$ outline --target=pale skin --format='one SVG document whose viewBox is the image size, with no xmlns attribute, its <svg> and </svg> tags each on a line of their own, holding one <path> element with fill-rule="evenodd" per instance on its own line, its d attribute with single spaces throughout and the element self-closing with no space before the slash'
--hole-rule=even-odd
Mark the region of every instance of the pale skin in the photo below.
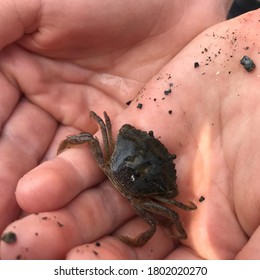
<svg viewBox="0 0 260 280">
<path fill-rule="evenodd" d="M 1 47 L 16 41 L 0 53 L 1 122 L 2 130 L 0 142 L 1 163 L 0 174 L 0 214 L 1 232 L 14 231 L 18 240 L 12 244 L 1 243 L 0 251 L 2 259 L 148 259 L 260 259 L 259 210 L 260 206 L 259 181 L 260 154 L 258 146 L 259 140 L 260 111 L 258 107 L 260 78 L 259 66 L 259 11 L 213 26 L 217 22 L 224 21 L 230 1 L 208 1 L 211 5 L 202 10 L 198 0 L 195 7 L 188 1 L 182 1 L 184 6 L 170 7 L 175 1 L 161 1 L 160 5 L 148 3 L 144 11 L 129 2 L 127 9 L 117 4 L 106 14 L 100 12 L 109 10 L 83 6 L 86 1 L 77 1 L 77 13 L 63 1 L 62 15 L 55 1 L 29 1 L 26 7 L 15 0 L 3 6 L 9 25 L 0 24 Z M 129 204 L 104 176 L 91 155 L 87 145 L 67 150 L 56 157 L 57 144 L 67 135 L 86 130 L 100 137 L 97 126 L 89 117 L 90 109 L 101 115 L 105 109 L 111 118 L 114 138 L 123 123 L 129 123 L 143 130 L 153 130 L 170 151 L 177 155 L 176 164 L 180 194 L 177 199 L 185 203 L 190 200 L 198 204 L 198 210 L 191 212 L 178 211 L 188 236 L 187 240 L 178 243 L 171 238 L 169 229 L 158 227 L 154 236 L 141 248 L 131 248 L 119 240 L 116 235 L 127 235 L 133 237 L 147 229 L 147 225 L 137 217 Z M 256 68 L 249 74 L 238 62 L 246 54 L 256 62 Z M 87 29 L 91 25 L 85 19 L 96 14 L 94 27 Z M 163 92 L 173 83 L 172 93 L 166 97 Z M 110 21 L 111 25 L 102 36 L 102 30 Z M 141 110 L 136 108 L 139 101 L 144 105 Z M 158 19 L 151 24 L 150 18 L 156 15 Z M 120 16 L 126 9 L 130 17 Z M 198 201 L 202 194 L 206 198 L 202 203 Z M 197 69 L 193 68 L 196 61 L 201 65 Z M 124 103 L 134 99 L 129 107 Z M 13 32 L 6 32 L 10 24 Z M 202 30 L 212 27 L 196 37 Z M 197 16 L 204 19 L 197 22 Z M 18 220 L 21 213 L 24 217 Z"/>
</svg>

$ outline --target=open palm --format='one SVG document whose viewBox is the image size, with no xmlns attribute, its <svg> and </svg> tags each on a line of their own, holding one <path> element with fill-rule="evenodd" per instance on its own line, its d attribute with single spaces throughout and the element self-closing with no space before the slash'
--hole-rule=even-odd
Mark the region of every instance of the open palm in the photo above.
<svg viewBox="0 0 260 280">
<path fill-rule="evenodd" d="M 132 41 L 133 35 L 128 37 L 131 48 L 121 45 L 125 40 L 115 40 L 114 44 L 100 43 L 97 38 L 76 44 L 80 37 L 71 38 L 66 47 L 62 37 L 46 43 L 48 48 L 38 47 L 36 39 L 25 38 L 1 52 L 1 67 L 2 71 L 1 86 L 6 89 L 2 96 L 4 104 L 2 122 L 7 124 L 2 129 L 1 150 L 3 161 L 1 180 L 8 186 L 16 185 L 16 181 L 25 173 L 30 170 L 19 182 L 15 196 L 26 217 L 9 225 L 5 231 L 14 231 L 17 235 L 17 242 L 11 246 L 1 242 L 1 258 L 65 258 L 128 258 L 218 258 L 253 257 L 250 248 L 257 248 L 257 228 L 259 224 L 259 198 L 257 183 L 258 159 L 258 105 L 259 71 L 257 67 L 251 74 L 245 71 L 238 61 L 246 54 L 257 61 L 259 23 L 256 12 L 222 24 L 204 32 L 177 55 L 176 54 L 199 30 L 179 41 L 180 47 L 173 41 L 176 34 L 171 29 L 160 36 L 156 34 L 148 39 Z M 130 248 L 114 236 L 121 234 L 134 237 L 146 229 L 147 225 L 135 215 L 128 203 L 102 174 L 92 157 L 87 146 L 68 150 L 57 157 L 55 155 L 58 144 L 65 136 L 83 130 L 93 133 L 97 131 L 97 125 L 88 117 L 91 109 L 101 114 L 105 109 L 112 118 L 114 138 L 122 124 L 129 123 L 145 131 L 153 130 L 171 152 L 177 154 L 177 169 L 180 194 L 177 198 L 185 203 L 192 199 L 198 206 L 198 210 L 191 213 L 179 212 L 189 238 L 180 244 L 173 240 L 168 229 L 159 227 L 153 238 L 142 248 Z M 11 191 L 5 194 L 6 202 L 2 204 L 3 227 L 17 217 L 19 211 Z M 95 42 L 107 47 L 109 53 L 97 48 Z M 201 194 L 207 199 L 203 203 L 197 202 Z M 194 69 L 194 62 L 199 62 L 200 67 Z M 143 104 L 142 110 L 137 108 L 138 102 Z M 163 93 L 171 88 L 169 96 Z M 44 162 L 31 171 L 40 161 Z M 125 103 L 133 99 L 129 107 Z M 21 97 L 21 92 L 25 93 L 25 97 Z"/>
</svg>

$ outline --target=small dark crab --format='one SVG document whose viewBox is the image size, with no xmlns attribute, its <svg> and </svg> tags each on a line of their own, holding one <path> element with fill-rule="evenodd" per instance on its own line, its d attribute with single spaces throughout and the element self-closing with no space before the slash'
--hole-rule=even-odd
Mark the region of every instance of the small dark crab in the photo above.
<svg viewBox="0 0 260 280">
<path fill-rule="evenodd" d="M 131 238 L 127 236 L 120 236 L 119 238 L 130 246 L 142 246 L 152 237 L 156 230 L 157 222 L 166 226 L 175 225 L 176 229 L 175 238 L 182 239 L 186 239 L 187 235 L 184 229 L 177 213 L 164 205 L 169 204 L 173 205 L 187 211 L 194 210 L 198 207 L 190 201 L 190 205 L 186 205 L 174 199 L 178 193 L 178 188 L 176 182 L 176 170 L 173 160 L 177 157 L 169 153 L 165 146 L 157 139 L 153 135 L 151 131 L 147 133 L 136 128 L 128 124 L 124 124 L 120 130 L 115 143 L 112 138 L 110 117 L 104 111 L 104 116 L 105 122 L 95 113 L 91 111 L 91 115 L 100 127 L 103 140 L 103 147 L 104 151 L 102 152 L 98 139 L 88 132 L 82 132 L 76 135 L 69 136 L 62 141 L 58 149 L 58 154 L 72 146 L 79 145 L 89 141 L 91 151 L 98 164 L 113 184 L 129 201 L 139 216 L 143 218 L 149 225 L 150 229 L 140 234 L 135 238 Z"/>
</svg>

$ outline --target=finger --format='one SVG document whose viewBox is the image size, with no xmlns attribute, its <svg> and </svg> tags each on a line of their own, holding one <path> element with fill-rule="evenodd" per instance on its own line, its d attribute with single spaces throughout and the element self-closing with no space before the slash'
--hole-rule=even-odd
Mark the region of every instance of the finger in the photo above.
<svg viewBox="0 0 260 280">
<path fill-rule="evenodd" d="M 0 225 L 1 230 L 18 215 L 19 209 L 15 200 L 15 190 L 18 180 L 29 170 L 36 166 L 38 162 L 44 153 L 54 133 L 56 124 L 50 116 L 43 111 L 39 109 L 34 105 L 23 99 L 17 106 L 5 125 L 2 130 L 0 141 L 0 152 L 1 156 L 0 167 L 0 194 L 0 214 L 1 218 Z"/>
<path fill-rule="evenodd" d="M 245 246 L 241 248 L 241 249 L 236 256 L 235 259 L 246 260 L 259 260 L 260 258 L 260 241 L 259 243 L 260 237 L 260 227 L 258 226 L 248 241 L 245 245 Z"/>
<path fill-rule="evenodd" d="M 156 234 L 142 247 L 132 247 L 125 244 L 116 237 L 119 235 L 134 237 L 147 230 L 147 226 L 140 218 L 136 217 L 128 222 L 113 233 L 113 236 L 106 236 L 95 241 L 94 242 L 78 246 L 72 249 L 67 255 L 67 259 L 119 259 L 196 259 L 201 259 L 189 246 L 190 242 L 185 242 L 186 244 L 181 243 L 172 237 L 171 229 L 160 226 L 157 226 Z"/>
<path fill-rule="evenodd" d="M 177 247 L 177 242 L 173 239 L 171 237 L 168 231 L 163 228 L 158 226 L 155 234 L 146 244 L 141 247 L 132 247 L 119 240 L 118 235 L 136 236 L 147 229 L 147 225 L 138 217 L 132 219 L 124 225 L 111 236 L 106 236 L 95 241 L 94 242 L 75 247 L 67 255 L 67 259 L 129 259 L 162 259 L 173 250 Z"/>
<path fill-rule="evenodd" d="M 180 246 L 171 252 L 165 259 L 166 260 L 203 260 L 203 258 L 198 255 L 197 252 L 193 251 L 190 247 L 186 246 Z"/>
<path fill-rule="evenodd" d="M 133 210 L 127 202 L 125 198 L 121 195 L 112 187 L 110 183 L 106 182 L 101 185 L 83 192 L 64 208 L 56 211 L 42 213 L 37 215 L 33 214 L 27 216 L 20 220 L 16 221 L 5 229 L 4 233 L 13 232 L 17 235 L 17 240 L 14 244 L 9 244 L 3 241 L 1 243 L 1 259 L 14 259 L 19 255 L 23 259 L 56 259 L 65 258 L 66 253 L 72 248 L 78 245 L 93 241 L 112 232 L 121 224 L 134 215 Z"/>
<path fill-rule="evenodd" d="M 10 179 L 8 176 L 9 173 L 6 174 L 6 165 L 2 157 L 0 164 L 1 168 L 0 175 L 0 180 L 1 184 L 0 189 L 0 213 L 1 217 L 0 226 L 0 233 L 4 227 L 9 223 L 16 218 L 19 213 L 19 209 L 16 202 L 15 203 L 14 191 L 12 187 L 11 187 L 10 191 L 7 187 L 15 185 L 15 178 L 12 176 Z M 1 134 L 0 143 L 3 143 L 3 137 L 4 131 L 2 131 L 5 124 L 12 113 L 19 99 L 20 95 L 17 89 L 13 87 L 0 72 L 0 86 L 1 90 L 0 99 L 1 108 L 0 115 L 0 124 Z M 5 153 L 3 147 L 0 146 L 0 150 L 4 155 Z"/>
<path fill-rule="evenodd" d="M 104 179 L 104 175 L 98 167 L 87 147 L 78 149 L 71 149 L 65 152 L 60 156 L 45 162 L 26 174 L 19 182 L 17 186 L 16 196 L 19 204 L 23 210 L 29 213 L 55 210 L 64 206 L 84 190 L 99 183 Z"/>
<path fill-rule="evenodd" d="M 26 6 L 22 1 L 2 1 L 1 4 L 0 29 L 0 47 L 1 49 L 7 45 L 13 42 L 22 37 L 23 33 L 32 32 L 37 28 L 36 24 L 38 23 L 38 18 L 40 10 L 41 5 L 41 1 L 34 1 L 28 2 Z"/>
<path fill-rule="evenodd" d="M 0 75 L 0 86 L 1 90 L 0 99 L 1 108 L 0 115 L 0 128 L 1 130 L 7 120 L 10 116 L 16 105 L 20 97 L 20 94 L 18 90 L 7 80 L 5 76 L 3 76 L 1 72 Z"/>
<path fill-rule="evenodd" d="M 99 240 L 92 243 L 89 243 L 75 247 L 68 252 L 65 259 L 72 260 L 95 260 L 99 259 L 108 260 L 117 260 L 136 259 L 135 255 L 131 248 L 124 244 L 120 240 L 116 238 L 111 236 L 107 236 L 99 239 Z"/>
<path fill-rule="evenodd" d="M 122 104 L 131 99 L 136 93 L 135 89 L 140 88 L 140 84 L 134 83 L 128 83 L 123 94 L 115 94 L 118 90 L 118 82 L 112 83 L 112 86 L 108 84 L 106 78 L 100 76 L 100 74 L 84 68 L 70 62 L 52 60 L 38 55 L 34 55 L 15 45 L 11 45 L 3 50 L 0 56 L 2 63 L 1 67 L 8 77 L 16 82 L 27 98 L 44 110 L 49 113 L 57 120 L 64 125 L 72 126 L 82 130 L 88 129 L 91 132 L 95 131 L 97 127 L 96 123 L 91 120 L 90 115 L 90 108 L 100 114 L 102 114 L 103 110 L 100 105 L 100 101 L 102 98 L 102 104 L 106 104 L 106 108 L 111 108 L 110 115 L 114 115 L 122 109 Z M 33 82 L 28 83 L 28 76 Z M 116 79 L 114 76 L 109 79 Z M 101 79 L 106 80 L 101 83 Z"/>
</svg>

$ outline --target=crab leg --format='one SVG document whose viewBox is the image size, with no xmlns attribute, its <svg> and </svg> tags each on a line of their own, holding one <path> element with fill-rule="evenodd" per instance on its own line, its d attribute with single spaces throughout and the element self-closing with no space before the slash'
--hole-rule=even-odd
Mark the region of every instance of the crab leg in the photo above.
<svg viewBox="0 0 260 280">
<path fill-rule="evenodd" d="M 106 112 L 104 112 L 104 116 L 106 125 L 107 134 L 109 142 L 109 152 L 110 154 L 108 155 L 111 155 L 114 150 L 114 142 L 112 136 L 112 125 L 109 117 Z"/>
<path fill-rule="evenodd" d="M 74 146 L 80 145 L 86 143 L 88 141 L 91 147 L 91 153 L 92 151 L 94 157 L 97 161 L 100 166 L 103 167 L 104 165 L 104 160 L 102 152 L 98 139 L 93 137 L 94 136 L 87 132 L 81 132 L 80 134 L 69 136 L 64 140 L 61 142 L 58 148 L 57 154 L 59 154 L 65 150 Z"/>
<path fill-rule="evenodd" d="M 106 125 L 104 122 L 95 112 L 91 111 L 90 114 L 98 124 L 101 130 L 102 138 L 103 140 L 104 156 L 106 162 L 110 157 L 110 152 L 109 138 L 108 134 L 110 134 L 109 129 L 111 130 L 111 125 L 110 120 L 106 112 L 104 112 L 104 116 L 106 121 Z"/>
<path fill-rule="evenodd" d="M 177 230 L 178 234 L 179 235 L 173 237 L 180 239 L 187 239 L 187 235 L 180 221 L 178 213 L 177 213 L 170 209 L 151 200 L 147 200 L 146 202 L 143 202 L 141 207 L 147 211 L 154 214 L 159 215 L 167 219 L 168 221 L 168 225 L 172 225 L 174 224 Z M 169 222 L 170 220 L 170 224 Z"/>
<path fill-rule="evenodd" d="M 189 201 L 190 205 L 187 205 L 181 202 L 177 201 L 173 199 L 169 199 L 164 197 L 159 196 L 155 196 L 152 198 L 156 199 L 156 200 L 164 203 L 173 205 L 187 211 L 191 211 L 197 209 L 196 203 L 195 205 L 192 201 Z"/>
<path fill-rule="evenodd" d="M 82 132 L 76 135 L 67 136 L 65 140 L 64 140 L 60 143 L 57 151 L 57 155 L 64 151 L 65 150 L 71 148 L 71 147 L 79 145 L 84 143 L 89 142 L 93 139 L 93 137 L 90 133 L 86 132 Z"/>
<path fill-rule="evenodd" d="M 82 132 L 76 135 L 72 135 L 67 137 L 66 139 L 61 142 L 58 148 L 57 154 L 59 154 L 65 150 L 72 147 L 88 142 L 90 142 L 91 150 L 93 154 L 99 165 L 103 168 L 105 164 L 109 159 L 113 151 L 114 147 L 111 130 L 111 122 L 109 117 L 105 111 L 104 113 L 105 123 L 95 112 L 91 111 L 90 114 L 98 124 L 100 128 L 102 136 L 103 142 L 104 152 L 104 156 L 103 154 L 98 139 L 93 137 L 93 135 L 88 132 Z"/>
<path fill-rule="evenodd" d="M 119 239 L 127 244 L 131 246 L 138 247 L 140 247 L 144 245 L 154 234 L 156 230 L 156 226 L 157 222 L 155 218 L 147 211 L 140 206 L 132 204 L 136 211 L 138 215 L 144 219 L 150 227 L 150 229 L 140 234 L 135 238 L 131 238 L 127 236 L 119 236 Z"/>
</svg>

